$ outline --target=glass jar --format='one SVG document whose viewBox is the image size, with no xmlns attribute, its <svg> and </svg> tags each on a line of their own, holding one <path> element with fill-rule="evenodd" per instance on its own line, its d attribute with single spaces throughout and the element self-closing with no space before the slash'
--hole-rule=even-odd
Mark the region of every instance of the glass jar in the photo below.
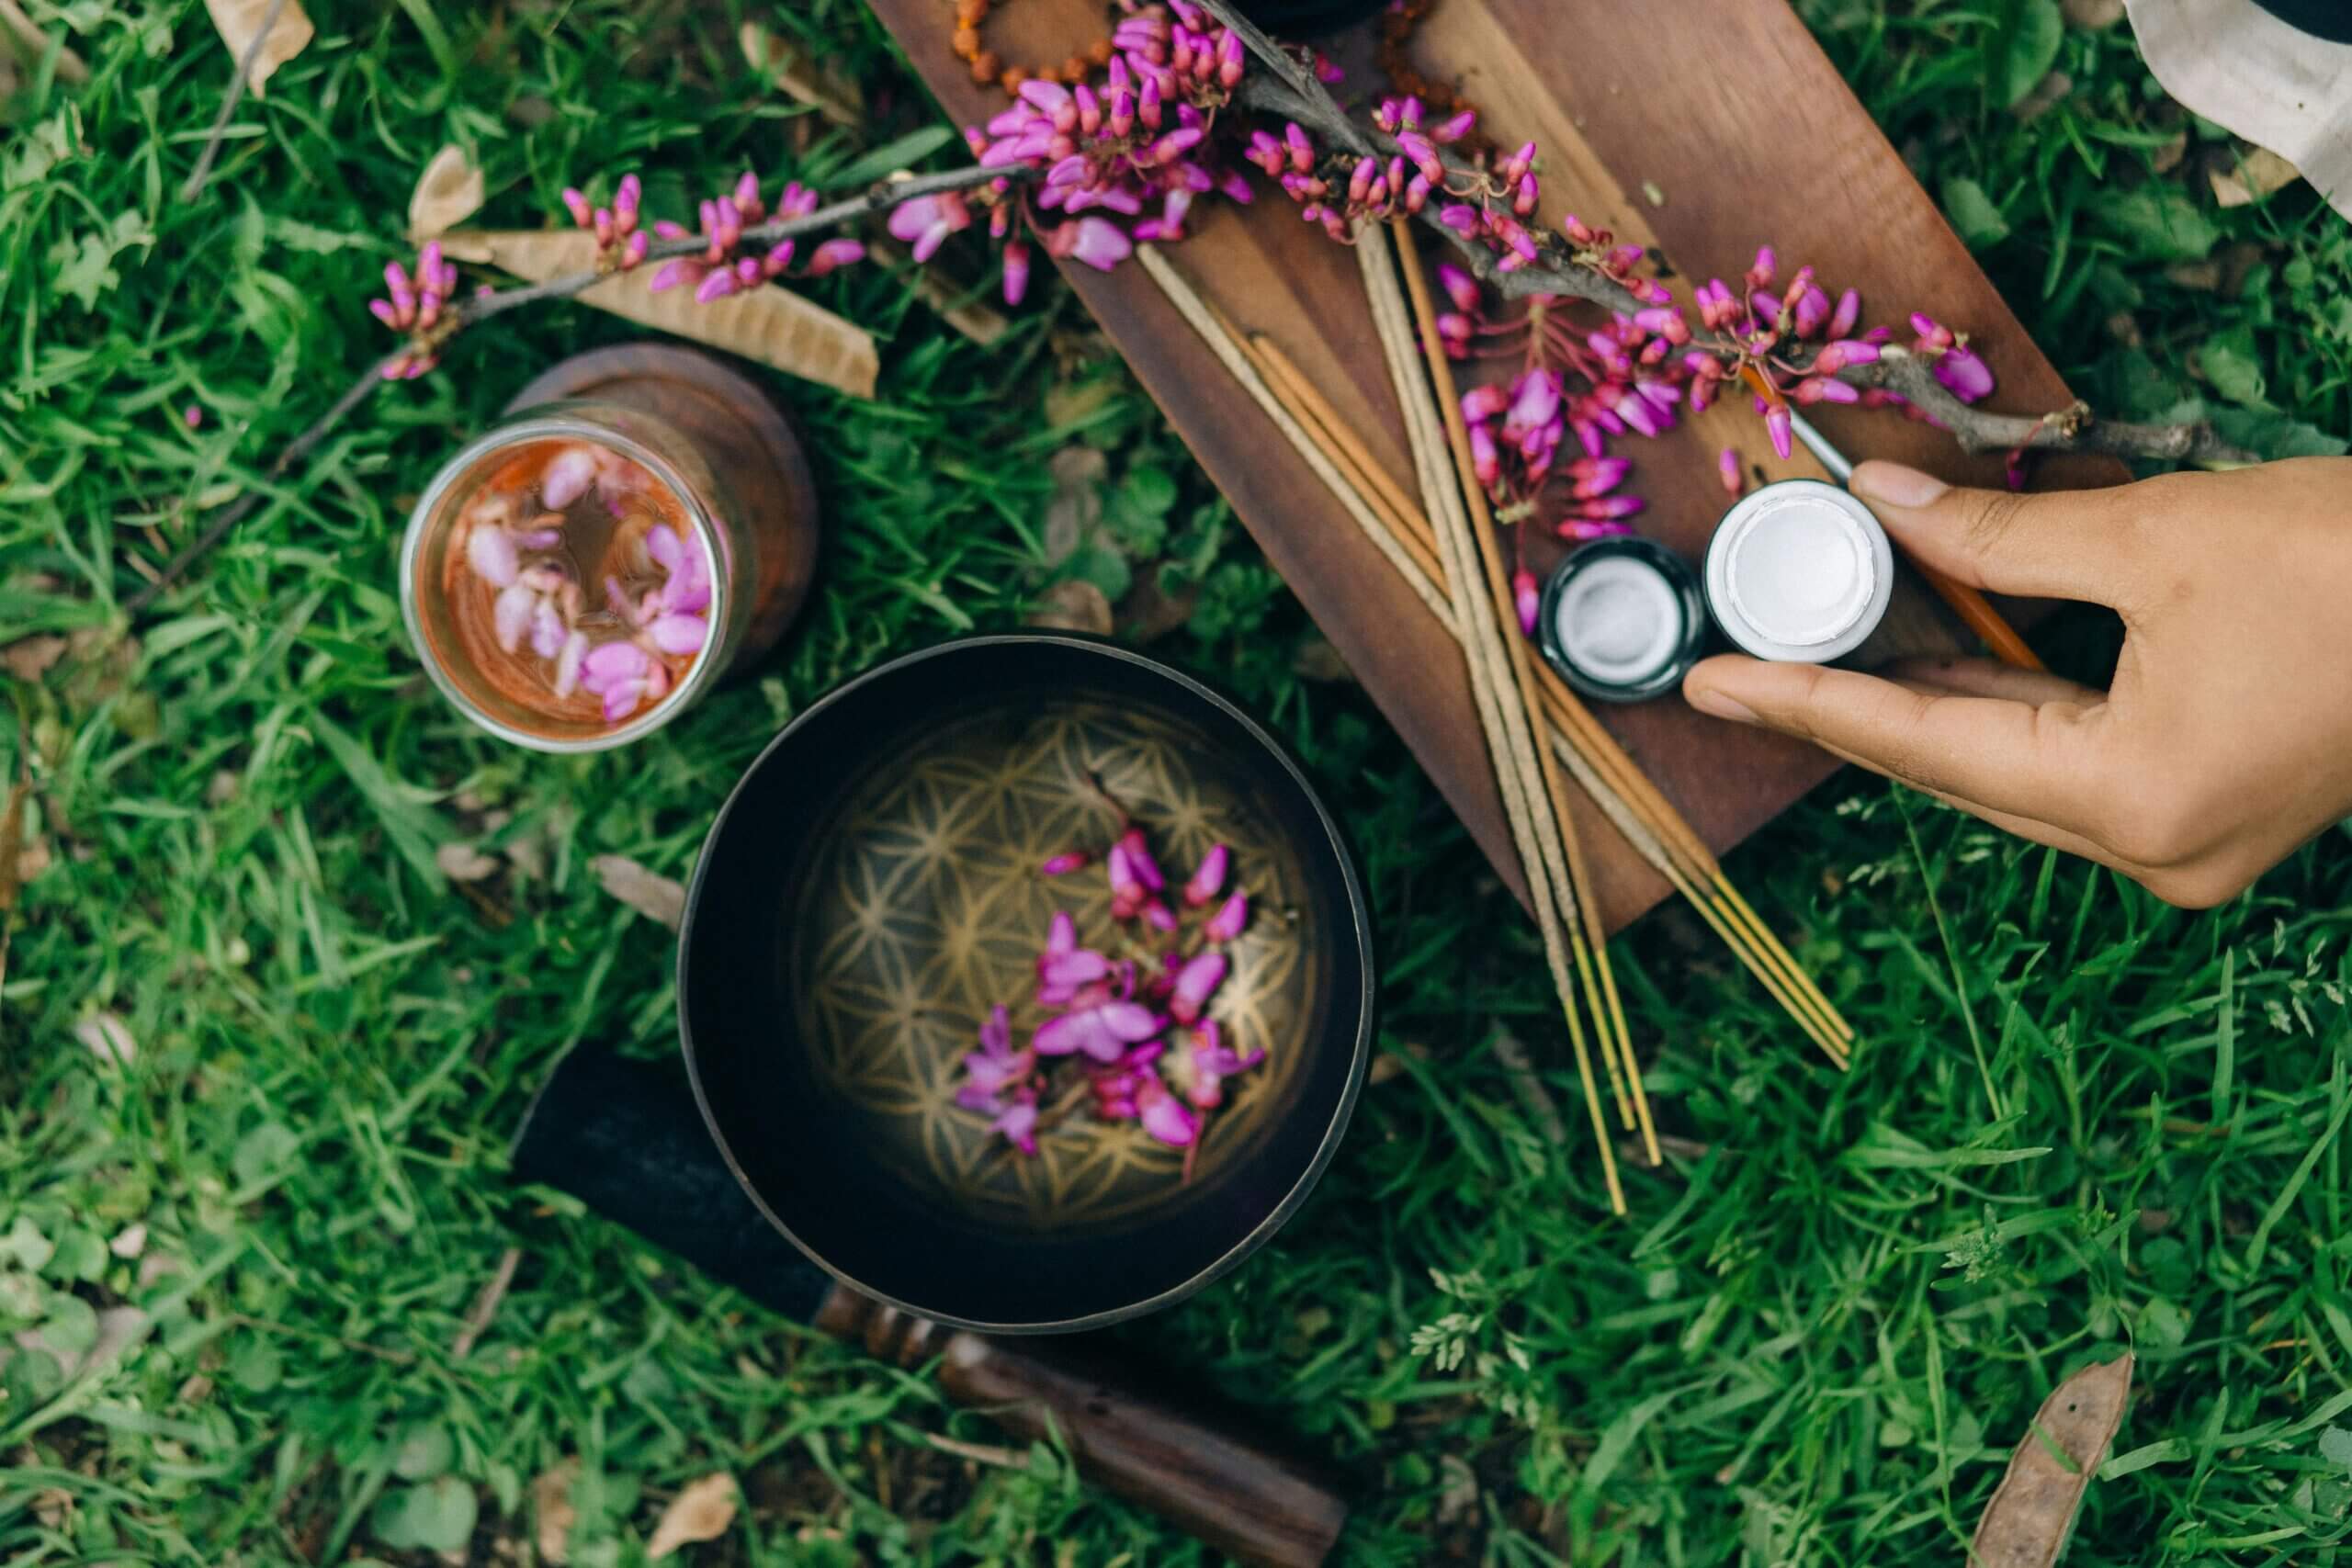
<svg viewBox="0 0 2352 1568">
<path fill-rule="evenodd" d="M 675 423 L 644 408 L 594 399 L 544 402 L 514 413 L 459 450 L 433 479 L 411 514 L 400 557 L 401 601 L 413 642 L 434 683 L 468 719 L 513 744 L 555 753 L 617 747 L 660 728 L 693 705 L 732 667 L 767 650 L 796 607 L 808 562 L 773 506 L 748 510 L 701 446 Z"/>
</svg>

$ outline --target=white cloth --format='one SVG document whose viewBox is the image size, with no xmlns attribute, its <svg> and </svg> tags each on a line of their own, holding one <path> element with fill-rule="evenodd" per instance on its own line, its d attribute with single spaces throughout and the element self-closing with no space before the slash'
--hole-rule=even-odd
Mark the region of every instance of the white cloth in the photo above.
<svg viewBox="0 0 2352 1568">
<path fill-rule="evenodd" d="M 2248 0 L 2125 0 L 2148 66 L 2169 95 L 2191 110 L 2288 159 L 2341 214 L 2352 219 L 2352 45 L 2328 41 L 2297 28 Z"/>
</svg>

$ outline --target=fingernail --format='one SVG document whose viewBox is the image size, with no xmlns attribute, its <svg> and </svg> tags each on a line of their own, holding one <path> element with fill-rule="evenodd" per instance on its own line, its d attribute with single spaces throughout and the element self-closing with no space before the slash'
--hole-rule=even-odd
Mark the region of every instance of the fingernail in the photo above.
<svg viewBox="0 0 2352 1568">
<path fill-rule="evenodd" d="M 1754 712 L 1715 688 L 1703 687 L 1686 694 L 1687 699 L 1693 707 L 1711 716 L 1737 722 L 1753 724 L 1758 721 Z"/>
<path fill-rule="evenodd" d="M 1898 508 L 1912 509 L 1929 507 L 1948 491 L 1950 486 L 1930 474 L 1899 464 L 1874 460 L 1863 464 L 1855 470 L 1851 487 L 1858 495 Z"/>
</svg>

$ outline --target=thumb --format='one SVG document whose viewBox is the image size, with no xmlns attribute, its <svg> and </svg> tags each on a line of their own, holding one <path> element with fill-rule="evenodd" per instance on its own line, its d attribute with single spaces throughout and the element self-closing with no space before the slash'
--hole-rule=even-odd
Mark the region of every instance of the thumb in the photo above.
<svg viewBox="0 0 2352 1568">
<path fill-rule="evenodd" d="M 2114 606 L 2135 552 L 2125 547 L 2130 515 L 2118 490 L 2029 493 L 1954 488 L 1925 472 L 1881 460 L 1858 466 L 1850 485 L 1911 557 L 1965 584 L 2003 593 L 2087 601 Z"/>
</svg>

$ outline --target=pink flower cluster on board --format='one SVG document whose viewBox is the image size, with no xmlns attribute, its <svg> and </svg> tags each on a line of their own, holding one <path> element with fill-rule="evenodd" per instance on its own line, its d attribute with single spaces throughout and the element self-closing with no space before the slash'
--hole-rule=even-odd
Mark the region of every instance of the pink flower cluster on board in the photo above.
<svg viewBox="0 0 2352 1568">
<path fill-rule="evenodd" d="M 644 504 L 656 479 L 641 467 L 604 447 L 582 444 L 565 447 L 547 461 L 536 493 L 488 490 L 469 502 L 460 516 L 466 567 L 493 591 L 492 633 L 501 650 L 516 655 L 526 648 L 545 664 L 552 695 L 565 699 L 581 691 L 599 699 L 605 722 L 616 724 L 668 696 L 684 670 L 709 642 L 712 585 L 707 554 Z M 614 519 L 643 518 L 641 530 L 624 523 L 607 558 L 602 605 L 589 609 L 579 565 L 566 547 L 568 536 L 581 527 L 581 509 L 601 504 Z"/>
<path fill-rule="evenodd" d="M 1125 944 L 1119 954 L 1080 942 L 1076 923 L 1067 912 L 1055 913 L 1036 964 L 1035 1003 L 1049 1015 L 1017 1051 L 1008 1008 L 1000 1003 L 979 1031 L 978 1049 L 967 1055 L 956 1104 L 991 1117 L 990 1127 L 1025 1153 L 1036 1153 L 1041 1081 L 1052 1064 L 1067 1062 L 1084 1076 L 1087 1106 L 1100 1121 L 1136 1121 L 1156 1142 L 1190 1150 L 1197 1144 L 1207 1114 L 1224 1102 L 1224 1081 L 1263 1062 L 1263 1049 L 1243 1053 L 1227 1044 L 1208 1008 L 1231 969 L 1226 948 L 1246 930 L 1250 911 L 1246 891 L 1226 892 L 1231 852 L 1216 844 L 1182 886 L 1171 890 L 1140 829 L 1130 825 L 1102 857 L 1111 892 L 1110 913 Z M 1051 857 L 1040 869 L 1048 877 L 1072 874 L 1093 863 L 1091 853 L 1069 852 Z"/>
<path fill-rule="evenodd" d="M 1213 191 L 1247 204 L 1253 195 L 1241 172 L 1214 157 L 1210 141 L 1218 115 L 1242 80 L 1249 62 L 1241 39 L 1187 0 L 1148 5 L 1121 0 L 1112 57 L 1101 76 L 1070 86 L 1035 78 L 1022 84 L 1015 102 L 981 127 L 966 128 L 966 141 L 982 167 L 1042 169 L 1045 176 L 1033 194 L 1016 192 L 1011 179 L 1001 179 L 974 199 L 954 191 L 906 204 L 892 215 L 890 230 L 924 257 L 949 235 L 973 224 L 975 199 L 988 205 L 989 235 L 1003 244 L 1005 299 L 1018 304 L 1031 274 L 1033 238 L 1049 254 L 1108 271 L 1131 254 L 1135 243 L 1181 241 L 1194 198 Z"/>
<path fill-rule="evenodd" d="M 1621 489 L 1633 465 L 1611 445 L 1627 434 L 1654 438 L 1677 425 L 1679 409 L 1704 410 L 1733 383 L 1746 384 L 1775 450 L 1785 459 L 1792 451 L 1792 407 L 1826 401 L 1899 408 L 1915 420 L 1928 416 L 1891 390 L 1856 388 L 1836 378 L 1838 370 L 1875 362 L 1895 333 L 1883 325 L 1859 331 L 1861 298 L 1850 288 L 1833 300 L 1807 265 L 1781 283 L 1774 253 L 1766 246 L 1736 290 L 1713 278 L 1693 291 L 1704 345 L 1680 307 L 1670 303 L 1616 313 L 1553 295 L 1536 295 L 1515 315 L 1488 316 L 1481 286 L 1466 271 L 1441 263 L 1437 275 L 1450 307 L 1438 319 L 1438 332 L 1450 358 L 1515 361 L 1508 379 L 1476 385 L 1460 398 L 1476 474 L 1504 524 L 1544 526 L 1577 543 L 1627 531 L 1647 502 Z M 1910 351 L 1932 361 L 1936 378 L 1963 402 L 1974 402 L 1993 389 L 1990 368 L 1956 335 L 1927 315 L 1913 315 Z M 1522 626 L 1532 634 L 1538 592 L 1522 551 L 1512 582 Z M 1563 231 L 1582 255 L 1609 248 L 1611 237 L 1569 217 Z M 1742 484 L 1736 452 L 1725 449 L 1719 464 L 1725 489 L 1736 496 Z M 1576 456 L 1559 460 L 1571 434 Z"/>
</svg>

